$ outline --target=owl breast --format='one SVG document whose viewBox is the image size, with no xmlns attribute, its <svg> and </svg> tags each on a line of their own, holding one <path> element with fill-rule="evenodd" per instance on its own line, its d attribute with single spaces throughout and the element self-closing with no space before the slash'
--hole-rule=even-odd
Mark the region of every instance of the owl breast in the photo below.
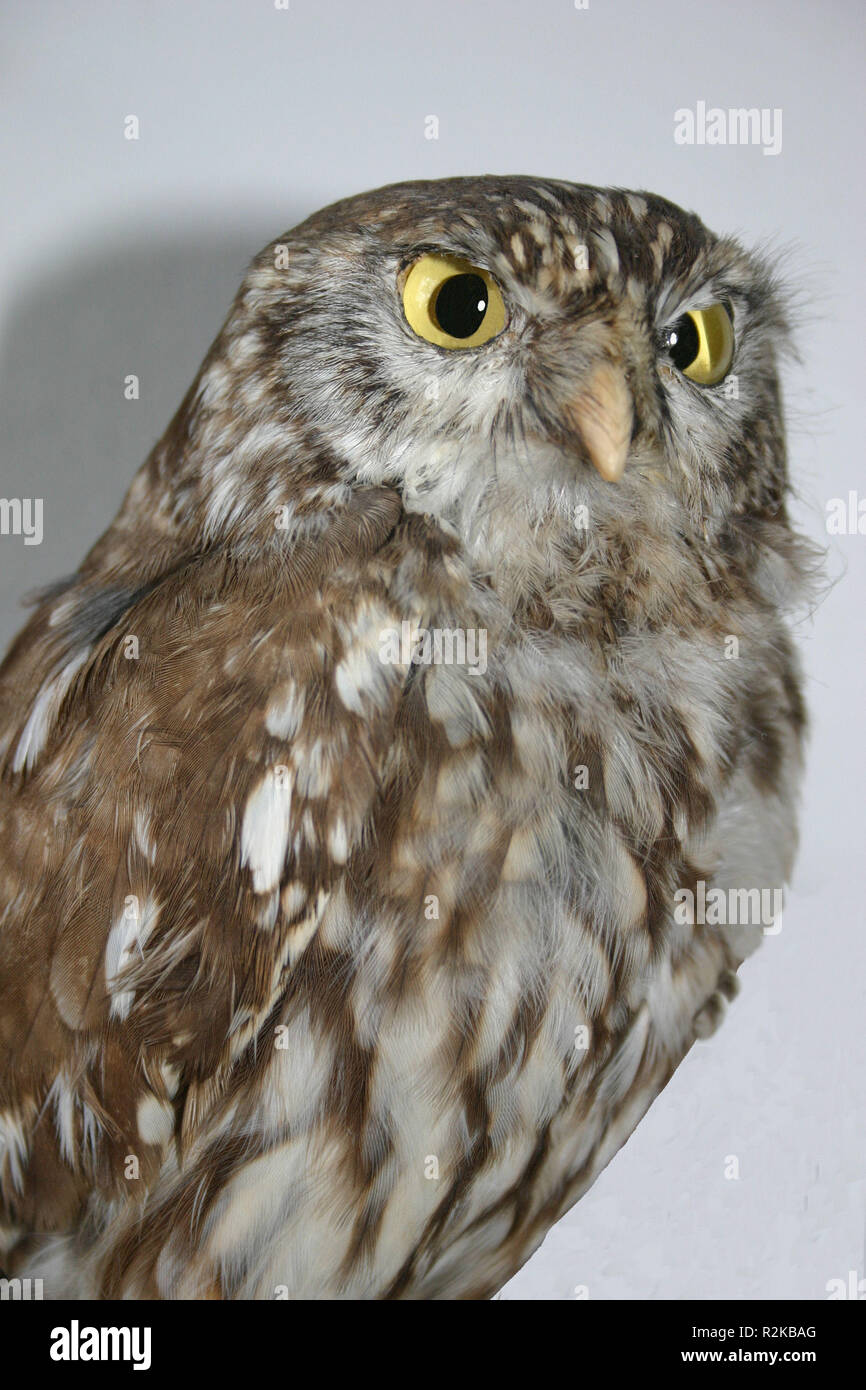
<svg viewBox="0 0 866 1390">
<path fill-rule="evenodd" d="M 573 635 L 505 634 L 489 610 L 473 616 L 490 624 L 463 643 L 475 662 L 435 662 L 437 628 L 411 625 L 413 660 L 368 844 L 360 848 L 296 964 L 253 1096 L 232 1091 L 207 1125 L 210 1144 L 239 1127 L 262 1153 L 231 1176 L 209 1213 L 196 1260 L 167 1262 L 166 1296 L 191 1291 L 227 1268 L 244 1271 L 234 1292 L 253 1297 L 486 1297 L 502 1285 L 612 1158 L 694 1041 L 714 1029 L 736 989 L 736 967 L 760 939 L 761 925 L 698 930 L 672 912 L 676 890 L 705 874 L 711 882 L 749 882 L 749 875 L 784 874 L 793 830 L 786 818 L 767 835 L 767 802 L 745 768 L 729 779 L 730 712 L 698 696 L 717 684 L 720 656 L 713 651 L 685 684 L 658 676 L 676 653 L 672 633 L 648 637 L 640 661 L 619 667 Z M 357 654 L 336 684 L 350 705 L 374 697 L 375 684 Z M 720 835 L 730 803 L 740 824 L 737 838 Z M 390 637 L 384 628 L 378 632 L 380 659 Z"/>
</svg>

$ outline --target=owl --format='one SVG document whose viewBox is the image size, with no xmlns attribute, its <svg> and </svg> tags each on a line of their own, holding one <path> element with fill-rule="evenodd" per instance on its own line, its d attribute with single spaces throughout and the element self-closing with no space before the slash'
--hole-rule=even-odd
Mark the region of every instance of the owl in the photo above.
<svg viewBox="0 0 866 1390">
<path fill-rule="evenodd" d="M 770 266 L 661 197 L 524 176 L 408 182 L 335 203 L 267 247 L 252 263 L 224 325 L 167 431 L 134 479 L 118 516 L 75 573 L 44 592 L 0 670 L 0 1216 L 6 1273 L 43 1279 L 45 1297 L 163 1299 L 484 1299 L 495 1295 L 611 1160 L 696 1040 L 713 1033 L 738 987 L 738 968 L 766 933 L 793 860 L 805 714 L 789 618 L 809 578 L 809 550 L 791 529 L 778 363 L 789 334 L 784 299 Z"/>
</svg>

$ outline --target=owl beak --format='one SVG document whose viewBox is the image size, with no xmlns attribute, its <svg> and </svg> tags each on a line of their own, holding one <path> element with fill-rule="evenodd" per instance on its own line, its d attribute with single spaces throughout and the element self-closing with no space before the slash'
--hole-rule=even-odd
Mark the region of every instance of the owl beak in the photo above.
<svg viewBox="0 0 866 1390">
<path fill-rule="evenodd" d="M 618 482 L 624 471 L 631 439 L 633 423 L 633 401 L 622 370 L 610 362 L 603 362 L 594 369 L 587 382 L 581 386 L 580 392 L 566 406 L 565 413 L 569 423 L 578 433 L 593 465 L 606 482 Z"/>
</svg>

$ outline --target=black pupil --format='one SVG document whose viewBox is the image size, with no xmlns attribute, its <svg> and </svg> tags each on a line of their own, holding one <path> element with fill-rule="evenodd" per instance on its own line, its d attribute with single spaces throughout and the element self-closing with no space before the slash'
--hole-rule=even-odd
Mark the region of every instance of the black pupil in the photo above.
<svg viewBox="0 0 866 1390">
<path fill-rule="evenodd" d="M 700 346 L 700 341 L 698 331 L 691 317 L 684 314 L 667 333 L 666 344 L 669 355 L 675 366 L 680 370 L 685 370 L 697 357 Z"/>
<path fill-rule="evenodd" d="M 463 339 L 470 337 L 478 330 L 485 316 L 488 304 L 488 291 L 484 281 L 478 274 L 464 273 L 449 277 L 438 291 L 435 301 L 435 318 L 442 331 L 456 338 Z"/>
</svg>

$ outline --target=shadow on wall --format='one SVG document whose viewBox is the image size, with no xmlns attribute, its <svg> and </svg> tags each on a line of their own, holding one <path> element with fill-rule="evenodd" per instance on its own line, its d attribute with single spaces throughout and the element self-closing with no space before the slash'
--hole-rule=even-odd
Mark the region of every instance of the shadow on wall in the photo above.
<svg viewBox="0 0 866 1390">
<path fill-rule="evenodd" d="M 59 271 L 54 269 L 23 289 L 5 319 L 0 352 L 0 498 L 42 499 L 42 543 L 25 545 L 24 535 L 0 534 L 0 654 L 27 618 L 20 600 L 30 592 L 75 569 L 114 516 L 134 474 L 168 424 L 225 317 L 248 263 L 262 245 L 301 218 L 284 208 L 276 216 L 222 232 L 172 239 L 157 235 L 143 243 L 140 231 L 128 240 L 116 240 Z M 133 373 L 139 380 L 139 399 L 125 399 L 124 379 Z"/>
</svg>

